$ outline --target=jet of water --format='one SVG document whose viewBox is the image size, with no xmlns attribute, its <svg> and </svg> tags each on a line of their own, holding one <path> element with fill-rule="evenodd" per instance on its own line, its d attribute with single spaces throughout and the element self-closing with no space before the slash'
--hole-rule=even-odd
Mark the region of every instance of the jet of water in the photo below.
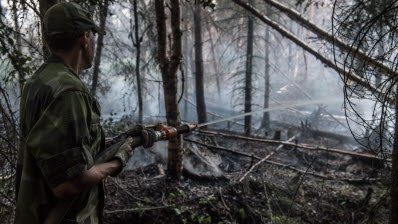
<svg viewBox="0 0 398 224">
<path fill-rule="evenodd" d="M 271 111 L 281 110 L 293 107 L 294 107 L 317 104 L 335 103 L 341 101 L 341 99 L 337 98 L 331 98 L 333 99 L 321 100 L 320 100 L 300 101 L 294 104 L 289 104 L 277 106 L 256 111 L 249 112 L 233 116 L 226 118 L 221 119 L 200 124 L 199 123 L 198 127 L 206 126 L 222 122 L 227 121 L 246 116 L 258 113 L 262 113 L 266 112 Z"/>
</svg>

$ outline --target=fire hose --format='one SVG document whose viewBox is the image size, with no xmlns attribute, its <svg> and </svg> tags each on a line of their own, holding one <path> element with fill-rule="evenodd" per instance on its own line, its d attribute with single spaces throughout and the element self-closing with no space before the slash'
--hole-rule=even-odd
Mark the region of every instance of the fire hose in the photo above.
<svg viewBox="0 0 398 224">
<path fill-rule="evenodd" d="M 191 132 L 199 126 L 196 124 L 186 124 L 176 127 L 166 126 L 160 123 L 160 124 L 149 126 L 144 127 L 149 128 L 154 130 L 155 142 L 162 141 L 166 141 L 171 139 L 179 135 Z M 113 157 L 118 151 L 121 145 L 123 145 L 126 140 L 130 135 L 129 130 L 115 138 L 119 141 L 98 154 L 95 158 L 95 164 L 103 163 L 108 161 L 112 159 Z M 143 141 L 141 136 L 132 136 L 133 140 L 130 147 L 134 148 L 142 145 Z"/>
</svg>

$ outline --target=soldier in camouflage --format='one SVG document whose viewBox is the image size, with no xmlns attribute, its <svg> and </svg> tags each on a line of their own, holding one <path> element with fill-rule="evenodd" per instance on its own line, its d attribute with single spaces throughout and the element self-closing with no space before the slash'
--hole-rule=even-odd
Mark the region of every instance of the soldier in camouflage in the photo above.
<svg viewBox="0 0 398 224">
<path fill-rule="evenodd" d="M 94 165 L 95 155 L 105 147 L 104 136 L 100 123 L 100 106 L 79 77 L 83 69 L 91 68 L 94 52 L 94 33 L 106 34 L 93 22 L 89 12 L 77 4 L 65 2 L 54 5 L 46 13 L 43 20 L 43 34 L 52 55 L 25 84 L 21 100 L 21 144 L 18 156 L 16 189 L 17 195 L 16 224 L 67 223 L 102 223 L 102 210 L 104 202 L 104 196 L 102 180 L 109 175 L 117 175 L 132 155 L 132 150 L 129 144 L 130 140 L 120 148 L 116 157 L 108 162 Z M 49 217 L 52 210 L 64 197 L 78 197 L 65 212 L 60 213 L 62 217 Z"/>
</svg>

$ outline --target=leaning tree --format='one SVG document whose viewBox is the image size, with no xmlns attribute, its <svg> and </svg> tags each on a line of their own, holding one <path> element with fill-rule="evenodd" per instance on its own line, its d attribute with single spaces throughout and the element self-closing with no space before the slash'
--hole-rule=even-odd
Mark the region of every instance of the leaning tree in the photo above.
<svg viewBox="0 0 398 224">
<path fill-rule="evenodd" d="M 392 168 L 390 188 L 390 223 L 398 223 L 398 113 L 396 113 L 398 106 L 398 91 L 397 53 L 398 33 L 396 29 L 398 23 L 396 19 L 398 12 L 398 0 L 385 0 L 371 1 L 355 0 L 353 1 L 336 1 L 334 5 L 333 22 L 334 37 L 344 39 L 349 45 L 349 50 L 342 51 L 336 42 L 334 50 L 336 63 L 343 66 L 344 70 L 340 73 L 345 84 L 344 89 L 345 99 L 344 106 L 351 129 L 358 142 L 383 157 L 392 157 Z M 378 91 L 367 91 L 346 75 L 354 71 L 369 85 L 376 87 Z M 366 101 L 372 106 L 370 115 L 363 112 L 360 102 Z"/>
</svg>

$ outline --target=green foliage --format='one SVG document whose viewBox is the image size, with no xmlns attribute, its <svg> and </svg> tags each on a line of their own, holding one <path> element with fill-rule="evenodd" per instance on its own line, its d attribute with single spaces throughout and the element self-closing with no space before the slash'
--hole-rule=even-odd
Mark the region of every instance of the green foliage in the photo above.
<svg viewBox="0 0 398 224">
<path fill-rule="evenodd" d="M 140 216 L 138 217 L 142 217 L 145 212 L 145 208 L 144 207 L 142 204 L 137 202 L 135 207 L 134 212 L 135 212 Z"/>
<path fill-rule="evenodd" d="M 204 200 L 200 200 L 199 203 L 200 204 L 204 205 L 209 203 L 207 202 L 209 201 Z"/>
<path fill-rule="evenodd" d="M 198 222 L 199 224 L 206 223 L 212 223 L 212 220 L 210 215 L 206 213 L 207 214 L 202 215 L 198 217 Z"/>
<path fill-rule="evenodd" d="M 247 216 L 246 215 L 245 209 L 242 208 L 238 210 L 239 215 L 242 220 L 246 219 Z"/>
<path fill-rule="evenodd" d="M 178 215 L 179 216 L 180 215 L 184 212 L 183 211 L 177 208 L 174 208 L 174 210 L 177 216 Z"/>
<path fill-rule="evenodd" d="M 183 223 L 193 223 L 206 224 L 213 223 L 212 220 L 213 220 L 210 214 L 206 213 L 200 214 L 194 213 L 192 213 L 181 221 L 183 221 Z M 217 223 L 221 223 L 223 222 L 219 222 Z"/>
<path fill-rule="evenodd" d="M 7 25 L 0 19 L 0 55 L 5 57 L 4 61 L 9 63 L 13 66 L 13 71 L 8 73 L 9 74 L 7 77 L 3 77 L 6 82 L 14 78 L 13 73 L 14 75 L 17 71 L 22 78 L 27 74 L 31 73 L 34 68 L 30 64 L 32 58 L 28 56 L 21 53 L 16 46 L 15 36 L 22 35 L 15 32 L 12 27 Z M 19 80 L 22 81 L 24 80 Z"/>
</svg>

